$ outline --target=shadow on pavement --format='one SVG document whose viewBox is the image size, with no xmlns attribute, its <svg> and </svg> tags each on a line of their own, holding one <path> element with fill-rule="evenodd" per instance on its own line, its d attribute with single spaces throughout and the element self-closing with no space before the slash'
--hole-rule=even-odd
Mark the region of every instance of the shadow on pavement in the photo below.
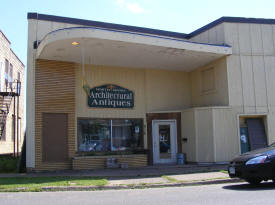
<svg viewBox="0 0 275 205">
<path fill-rule="evenodd" d="M 252 185 L 248 183 L 237 184 L 231 185 L 223 186 L 223 189 L 239 191 L 248 191 L 265 190 L 272 190 L 274 189 L 275 191 L 275 183 L 269 182 L 264 182 L 258 185 Z"/>
</svg>

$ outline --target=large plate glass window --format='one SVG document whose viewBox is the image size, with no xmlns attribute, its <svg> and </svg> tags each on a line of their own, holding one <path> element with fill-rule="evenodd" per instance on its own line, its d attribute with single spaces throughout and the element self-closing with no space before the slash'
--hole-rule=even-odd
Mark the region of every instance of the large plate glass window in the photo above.
<svg viewBox="0 0 275 205">
<path fill-rule="evenodd" d="M 78 152 L 98 152 L 119 151 L 134 150 L 138 149 L 143 148 L 142 143 L 142 119 L 116 119 L 112 120 L 102 119 L 78 119 Z"/>
</svg>

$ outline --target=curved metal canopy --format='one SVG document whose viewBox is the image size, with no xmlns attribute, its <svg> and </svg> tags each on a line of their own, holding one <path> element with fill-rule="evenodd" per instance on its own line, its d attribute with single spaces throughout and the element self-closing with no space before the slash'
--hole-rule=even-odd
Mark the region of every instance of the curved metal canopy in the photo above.
<svg viewBox="0 0 275 205">
<path fill-rule="evenodd" d="M 197 43 L 180 39 L 136 33 L 90 27 L 74 27 L 54 31 L 46 35 L 37 48 L 36 59 L 45 59 L 81 63 L 81 48 L 84 47 L 85 51 L 85 63 L 88 64 L 126 67 L 133 68 L 143 68 L 166 69 L 188 71 L 192 70 L 207 64 L 224 56 L 232 54 L 232 50 L 230 46 Z M 78 45 L 72 45 L 74 41 Z"/>
</svg>

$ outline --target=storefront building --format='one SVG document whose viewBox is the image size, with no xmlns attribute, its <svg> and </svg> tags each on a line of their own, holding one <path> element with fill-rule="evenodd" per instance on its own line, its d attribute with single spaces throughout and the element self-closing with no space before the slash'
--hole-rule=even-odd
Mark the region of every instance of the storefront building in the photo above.
<svg viewBox="0 0 275 205">
<path fill-rule="evenodd" d="M 92 169 L 108 167 L 139 167 L 148 165 L 176 163 L 177 153 L 186 153 L 186 162 L 203 163 L 217 163 L 229 161 L 234 155 L 263 146 L 274 141 L 275 105 L 274 81 L 275 73 L 275 20 L 223 17 L 189 34 L 184 34 L 150 29 L 32 13 L 28 13 L 28 60 L 27 93 L 27 166 L 29 170 L 86 169 Z"/>
</svg>

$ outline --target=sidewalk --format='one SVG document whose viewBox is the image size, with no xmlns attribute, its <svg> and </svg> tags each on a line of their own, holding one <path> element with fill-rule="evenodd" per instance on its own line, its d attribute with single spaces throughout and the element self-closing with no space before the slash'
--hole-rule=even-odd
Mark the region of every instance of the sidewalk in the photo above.
<svg viewBox="0 0 275 205">
<path fill-rule="evenodd" d="M 227 170 L 227 165 L 212 164 L 210 165 L 187 165 L 169 165 L 149 166 L 142 168 L 114 169 L 105 169 L 95 170 L 79 171 L 71 170 L 51 172 L 45 172 L 21 174 L 0 174 L 0 180 L 4 177 L 28 177 L 59 176 L 88 177 L 103 177 L 107 179 L 108 183 L 103 187 L 92 187 L 90 186 L 84 187 L 69 186 L 65 187 L 46 187 L 43 189 L 47 191 L 56 190 L 62 191 L 65 190 L 83 190 L 106 189 L 118 189 L 141 188 L 163 187 L 174 186 L 183 186 L 224 183 L 235 182 L 241 181 L 237 179 L 230 179 L 227 173 L 222 170 Z"/>
</svg>

